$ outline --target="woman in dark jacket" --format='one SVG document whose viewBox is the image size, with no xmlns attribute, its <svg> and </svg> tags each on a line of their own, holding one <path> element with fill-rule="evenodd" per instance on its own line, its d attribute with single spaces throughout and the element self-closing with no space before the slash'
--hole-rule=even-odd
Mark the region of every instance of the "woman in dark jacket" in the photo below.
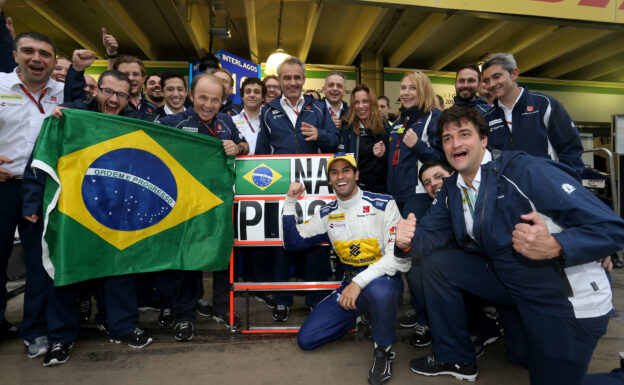
<svg viewBox="0 0 624 385">
<path fill-rule="evenodd" d="M 362 84 L 355 87 L 352 91 L 348 113 L 346 117 L 346 124 L 340 130 L 341 142 L 338 150 L 354 154 L 358 165 L 359 175 L 358 186 L 364 190 L 379 193 L 387 193 L 387 159 L 388 129 L 385 125 L 380 115 L 376 96 L 373 90 L 366 84 Z"/>
<path fill-rule="evenodd" d="M 399 114 L 390 131 L 390 142 L 388 148 L 388 193 L 393 196 L 403 217 L 407 217 L 408 213 L 414 213 L 418 220 L 425 214 L 432 202 L 418 178 L 418 171 L 423 162 L 433 159 L 442 159 L 444 155 L 436 136 L 437 121 L 442 112 L 438 108 L 438 102 L 429 78 L 421 72 L 416 71 L 405 74 L 401 82 L 399 94 L 401 102 Z"/>
</svg>

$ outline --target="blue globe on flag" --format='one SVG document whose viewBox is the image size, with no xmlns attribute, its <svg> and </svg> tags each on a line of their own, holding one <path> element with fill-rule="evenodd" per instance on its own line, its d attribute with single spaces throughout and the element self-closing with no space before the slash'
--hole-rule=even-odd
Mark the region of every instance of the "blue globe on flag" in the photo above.
<svg viewBox="0 0 624 385">
<path fill-rule="evenodd" d="M 252 179 L 255 185 L 259 187 L 265 187 L 271 184 L 273 177 L 273 172 L 270 168 L 263 166 L 254 169 L 252 176 Z"/>
</svg>

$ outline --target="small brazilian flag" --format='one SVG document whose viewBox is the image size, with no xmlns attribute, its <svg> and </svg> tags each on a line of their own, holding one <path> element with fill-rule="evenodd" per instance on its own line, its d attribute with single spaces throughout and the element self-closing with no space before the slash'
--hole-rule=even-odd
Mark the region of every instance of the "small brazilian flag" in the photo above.
<svg viewBox="0 0 624 385">
<path fill-rule="evenodd" d="M 291 159 L 256 159 L 252 158 L 245 158 L 237 159 L 236 164 L 236 195 L 256 195 L 285 194 L 288 190 L 291 180 L 290 172 L 291 164 Z"/>
<path fill-rule="evenodd" d="M 47 173 L 43 206 L 44 212 L 43 263 L 57 287 L 97 277 L 174 269 L 179 270 L 222 270 L 228 267 L 233 240 L 232 210 L 234 177 L 233 158 L 225 155 L 221 141 L 211 137 L 134 119 L 92 112 L 65 109 L 61 120 L 49 117 L 44 121 L 33 156 L 32 167 Z"/>
</svg>

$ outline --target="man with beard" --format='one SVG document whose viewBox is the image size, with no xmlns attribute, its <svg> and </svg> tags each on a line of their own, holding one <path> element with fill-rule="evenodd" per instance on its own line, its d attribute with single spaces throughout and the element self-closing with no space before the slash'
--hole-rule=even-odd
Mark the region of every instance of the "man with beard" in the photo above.
<svg viewBox="0 0 624 385">
<path fill-rule="evenodd" d="M 158 107 L 161 107 L 165 105 L 165 99 L 161 85 L 161 76 L 157 73 L 152 73 L 145 78 L 144 84 L 147 97 L 152 103 Z"/>
<path fill-rule="evenodd" d="M 145 331 L 136 327 L 139 317 L 135 295 L 127 295 L 135 292 L 135 278 L 130 274 L 103 278 L 97 281 L 99 285 L 97 327 L 109 335 L 110 342 L 117 343 L 126 342 L 131 348 L 143 348 L 153 341 Z M 80 318 L 78 312 L 78 295 L 84 288 L 81 284 L 57 288 L 53 287 L 53 282 L 48 277 L 46 281 L 50 288 L 47 306 L 48 339 L 50 346 L 43 360 L 43 366 L 59 365 L 68 361 L 69 351 L 78 335 L 80 327 Z M 124 115 L 131 112 L 126 109 L 130 95 L 130 81 L 127 76 L 112 69 L 99 76 L 98 85 L 100 92 L 86 103 L 81 100 L 63 103 L 63 107 L 56 107 L 51 114 L 56 118 L 62 117 L 62 108 L 75 108 L 114 115 Z M 24 202 L 22 211 L 25 219 L 33 224 L 40 223 L 46 174 L 42 173 L 35 174 L 28 164 L 24 177 Z M 41 259 L 41 249 L 39 249 L 39 259 Z"/>
<path fill-rule="evenodd" d="M 321 207 L 310 220 L 297 224 L 296 203 L 306 190 L 301 183 L 291 182 L 285 202 L 282 216 L 284 247 L 290 251 L 303 250 L 322 242 L 329 242 L 343 266 L 344 274 L 342 285 L 319 304 L 308 317 L 299 331 L 297 341 L 302 350 L 312 350 L 338 338 L 354 328 L 358 316 L 369 311 L 372 322 L 371 328 L 374 342 L 374 361 L 368 375 L 368 382 L 372 385 L 384 384 L 391 379 L 393 361 L 396 354 L 390 350 L 396 337 L 394 325 L 397 316 L 399 299 L 403 290 L 403 281 L 400 273 L 410 269 L 410 260 L 396 258 L 394 254 L 395 225 L 401 217 L 395 202 L 390 196 L 362 191 L 356 184 L 359 174 L 355 159 L 352 154 L 337 153 L 327 162 L 327 172 L 330 186 L 334 189 L 337 199 Z"/>
<path fill-rule="evenodd" d="M 456 94 L 454 98 L 454 104 L 460 106 L 475 108 L 482 115 L 489 111 L 491 107 L 487 103 L 483 98 L 477 96 L 478 87 L 481 81 L 481 73 L 478 66 L 472 64 L 468 64 L 460 68 L 457 72 L 455 83 Z"/>
</svg>

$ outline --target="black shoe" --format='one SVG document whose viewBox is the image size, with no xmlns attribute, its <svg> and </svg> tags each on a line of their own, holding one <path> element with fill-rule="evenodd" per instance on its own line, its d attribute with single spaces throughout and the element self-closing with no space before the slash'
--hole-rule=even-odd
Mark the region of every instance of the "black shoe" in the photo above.
<svg viewBox="0 0 624 385">
<path fill-rule="evenodd" d="M 624 370 L 624 352 L 619 352 L 620 364 L 620 368 Z"/>
<path fill-rule="evenodd" d="M 160 312 L 158 319 L 158 325 L 162 327 L 170 327 L 174 324 L 175 318 L 174 314 L 173 314 L 171 309 L 167 308 L 163 308 Z"/>
<path fill-rule="evenodd" d="M 476 363 L 447 363 L 436 361 L 433 355 L 424 357 L 414 359 L 410 361 L 410 369 L 415 373 L 427 376 L 450 375 L 462 380 L 475 381 L 478 374 Z"/>
<path fill-rule="evenodd" d="M 48 366 L 59 365 L 63 364 L 67 362 L 69 357 L 69 351 L 73 344 L 56 343 L 51 345 L 44 357 L 43 362 L 43 366 Z"/>
<path fill-rule="evenodd" d="M 99 322 L 101 321 L 96 321 L 96 326 L 98 330 L 103 332 L 108 335 L 110 334 L 109 331 L 107 322 L 105 321 Z"/>
<path fill-rule="evenodd" d="M 206 300 L 202 299 L 201 299 L 197 301 L 196 309 L 197 313 L 202 316 L 209 317 L 214 316 L 213 308 L 212 307 Z"/>
<path fill-rule="evenodd" d="M 276 303 L 272 295 L 267 293 L 260 293 L 255 296 L 255 297 L 259 302 L 263 302 L 267 308 L 274 309 L 275 309 L 276 305 Z"/>
<path fill-rule="evenodd" d="M 380 385 L 390 381 L 392 374 L 392 363 L 395 357 L 395 353 L 390 350 L 392 346 L 382 347 L 377 346 L 374 351 L 374 361 L 368 375 L 368 382 L 372 385 Z"/>
<path fill-rule="evenodd" d="M 80 323 L 83 324 L 88 322 L 91 316 L 91 310 L 92 312 L 91 303 L 91 299 L 84 301 L 79 304 L 80 318 Z"/>
<path fill-rule="evenodd" d="M 174 337 L 176 341 L 188 341 L 192 340 L 193 336 L 194 329 L 193 322 L 188 321 L 177 322 L 174 328 Z"/>
<path fill-rule="evenodd" d="M 153 340 L 147 333 L 141 329 L 135 327 L 135 330 L 129 334 L 121 338 L 110 338 L 110 342 L 118 344 L 122 342 L 126 342 L 130 347 L 139 349 L 149 345 Z"/>
<path fill-rule="evenodd" d="M 284 305 L 277 305 L 275 309 L 273 311 L 272 317 L 274 321 L 283 322 L 287 321 L 289 316 L 289 307 Z"/>
<path fill-rule="evenodd" d="M 492 336 L 488 338 L 473 336 L 470 337 L 474 347 L 476 356 L 477 358 L 483 355 L 486 346 L 495 342 L 499 339 L 500 335 L 495 335 L 497 336 Z"/>
<path fill-rule="evenodd" d="M 406 312 L 403 316 L 398 319 L 399 326 L 402 328 L 411 328 L 417 325 L 418 325 L 418 319 L 416 310 L 412 309 Z"/>
<path fill-rule="evenodd" d="M 214 320 L 225 325 L 226 327 L 231 329 L 232 331 L 236 331 L 241 329 L 242 327 L 242 322 L 239 316 L 235 313 L 234 314 L 234 320 L 233 325 L 230 325 L 230 312 L 224 312 L 226 313 L 218 314 L 214 314 L 213 317 Z"/>
<path fill-rule="evenodd" d="M 408 339 L 408 344 L 418 347 L 425 347 L 431 344 L 432 340 L 432 336 L 428 326 L 424 325 L 417 324 L 414 328 L 414 332 Z"/>
<path fill-rule="evenodd" d="M 13 325 L 6 320 L 7 319 L 3 319 L 0 323 L 0 340 L 10 339 L 13 338 L 17 338 L 19 335 L 18 328 Z"/>
</svg>

